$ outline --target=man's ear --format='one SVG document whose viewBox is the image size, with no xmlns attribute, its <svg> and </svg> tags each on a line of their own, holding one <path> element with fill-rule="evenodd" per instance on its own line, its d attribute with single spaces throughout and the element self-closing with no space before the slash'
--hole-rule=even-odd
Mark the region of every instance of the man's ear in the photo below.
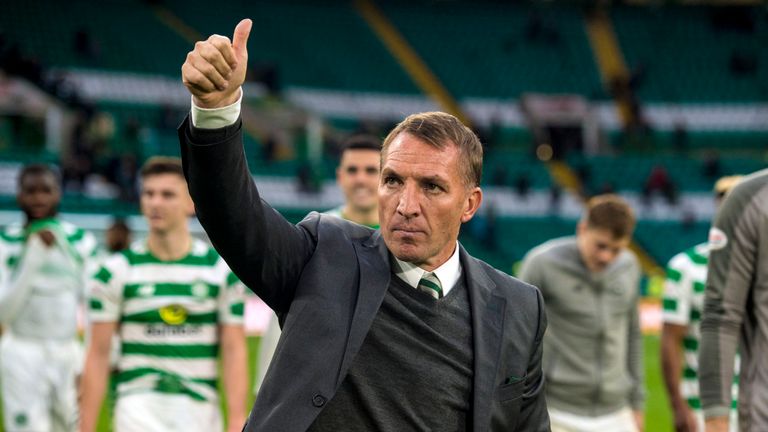
<svg viewBox="0 0 768 432">
<path fill-rule="evenodd" d="M 474 215 L 479 209 L 482 203 L 483 196 L 482 189 L 476 186 L 469 193 L 466 200 L 464 212 L 462 213 L 461 222 L 465 223 L 472 219 Z"/>
<path fill-rule="evenodd" d="M 587 225 L 585 220 L 581 218 L 577 224 L 576 231 L 577 236 L 579 235 L 583 235 L 584 233 L 587 229 Z"/>
</svg>

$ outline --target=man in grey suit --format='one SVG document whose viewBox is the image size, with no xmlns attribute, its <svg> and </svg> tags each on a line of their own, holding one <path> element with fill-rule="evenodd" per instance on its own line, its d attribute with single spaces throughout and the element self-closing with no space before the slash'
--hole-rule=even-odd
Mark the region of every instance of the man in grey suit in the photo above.
<svg viewBox="0 0 768 432">
<path fill-rule="evenodd" d="M 381 230 L 373 230 L 335 217 L 313 213 L 294 226 L 260 198 L 243 156 L 240 105 L 247 58 L 246 45 L 252 22 L 243 19 L 236 27 L 233 40 L 216 35 L 196 44 L 182 68 L 183 81 L 193 96 L 192 113 L 178 129 L 184 168 L 200 220 L 219 252 L 237 275 L 277 312 L 284 329 L 271 365 L 244 430 L 251 431 L 490 431 L 549 431 L 541 368 L 542 340 L 547 323 L 539 290 L 500 272 L 467 254 L 457 241 L 460 226 L 471 219 L 482 202 L 481 178 L 482 150 L 478 137 L 451 115 L 440 113 L 415 114 L 402 121 L 384 141 L 378 195 Z"/>
</svg>

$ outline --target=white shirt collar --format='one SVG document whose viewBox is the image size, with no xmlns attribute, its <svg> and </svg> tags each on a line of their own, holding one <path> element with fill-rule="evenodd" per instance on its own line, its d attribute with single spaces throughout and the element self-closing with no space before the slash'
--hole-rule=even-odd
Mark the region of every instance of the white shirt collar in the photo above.
<svg viewBox="0 0 768 432">
<path fill-rule="evenodd" d="M 443 294 L 447 295 L 450 290 L 455 286 L 460 277 L 462 272 L 462 268 L 459 257 L 459 247 L 457 240 L 455 249 L 450 258 L 444 263 L 433 271 L 441 283 Z M 396 265 L 395 274 L 412 287 L 416 288 L 420 280 L 426 271 L 411 263 L 400 260 L 393 256 L 392 257 Z"/>
</svg>

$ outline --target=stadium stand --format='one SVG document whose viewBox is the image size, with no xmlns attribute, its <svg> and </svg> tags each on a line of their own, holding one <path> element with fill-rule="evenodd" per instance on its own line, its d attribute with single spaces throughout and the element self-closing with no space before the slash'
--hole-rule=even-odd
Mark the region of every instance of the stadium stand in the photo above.
<svg viewBox="0 0 768 432">
<path fill-rule="evenodd" d="M 677 253 L 698 244 L 706 241 L 709 228 L 709 221 L 703 221 L 686 223 L 679 221 L 646 221 L 638 222 L 635 235 L 636 240 L 657 262 L 666 263 Z"/>
<path fill-rule="evenodd" d="M 612 148 L 620 152 L 637 152 L 649 154 L 658 154 L 681 153 L 686 154 L 690 152 L 699 153 L 711 150 L 726 152 L 730 154 L 755 154 L 765 149 L 768 144 L 768 132 L 746 127 L 726 130 L 686 130 L 684 140 L 680 140 L 674 129 L 658 130 L 651 130 L 645 135 L 638 137 L 629 137 L 622 131 L 618 130 L 607 133 L 607 140 Z M 724 106 L 721 118 L 731 115 L 732 111 Z"/>
<path fill-rule="evenodd" d="M 0 17 L 0 34 L 46 66 L 78 74 L 85 81 L 94 79 L 90 72 L 105 73 L 99 86 L 125 82 L 125 94 L 137 93 L 143 76 L 178 77 L 178 64 L 190 47 L 187 39 L 228 29 L 236 18 L 247 15 L 255 18 L 250 60 L 256 80 L 271 67 L 279 89 L 315 89 L 337 94 L 375 95 L 391 97 L 415 97 L 421 92 L 350 2 L 331 1 L 319 3 L 307 0 L 238 2 L 223 3 L 217 14 L 203 13 L 209 5 L 201 0 L 149 2 L 110 0 L 93 9 L 85 0 L 74 0 L 65 7 L 50 0 L 12 4 Z M 768 132 L 758 128 L 765 98 L 765 51 L 759 48 L 768 28 L 757 8 L 748 7 L 729 12 L 732 20 L 746 20 L 746 31 L 715 20 L 718 10 L 710 7 L 616 7 L 609 9 L 619 43 L 631 71 L 638 73 L 637 92 L 646 109 L 650 130 L 636 145 L 615 124 L 604 127 L 609 153 L 593 156 L 571 155 L 565 160 L 576 171 L 586 175 L 582 180 L 588 194 L 608 188 L 639 197 L 654 166 L 664 167 L 680 195 L 706 196 L 714 178 L 704 174 L 708 157 L 718 158 L 718 174 L 751 172 L 764 166 Z M 516 109 L 516 100 L 524 92 L 579 94 L 600 105 L 608 102 L 585 31 L 583 8 L 567 4 L 535 5 L 525 3 L 449 2 L 437 8 L 430 2 L 381 2 L 383 13 L 456 99 L 504 101 L 516 113 L 502 122 L 485 124 L 482 131 L 487 147 L 483 181 L 501 214 L 499 219 L 524 217 L 515 223 L 537 227 L 521 232 L 499 228 L 513 239 L 552 226 L 550 201 L 558 186 L 544 163 L 532 156 L 534 136 Z M 131 101 L 100 98 L 96 93 L 94 107 L 111 118 L 115 126 L 97 165 L 103 166 L 123 154 L 135 154 L 138 163 L 151 154 L 179 154 L 174 127 L 186 109 L 176 101 L 167 105 L 152 99 Z M 329 208 L 337 197 L 324 184 L 333 180 L 335 163 L 332 151 L 308 167 L 305 138 L 301 132 L 292 134 L 292 159 L 265 161 L 262 140 L 249 136 L 245 145 L 250 167 L 273 190 L 288 211 L 309 211 L 308 201 Z M 18 147 L 9 120 L 0 121 L 0 159 L 14 167 L 31 160 L 56 161 L 60 155 L 42 149 Z M 66 209 L 86 212 L 114 208 L 131 213 L 130 203 L 125 208 L 108 198 L 66 197 Z M 328 128 L 342 134 L 358 130 L 369 118 L 339 115 L 325 119 Z M 733 75 L 732 55 L 755 54 L 755 71 Z M 520 258 L 522 249 L 550 234 L 528 241 L 507 242 L 524 246 L 493 251 L 508 263 Z M 674 224 L 686 215 L 679 207 L 648 213 L 662 227 L 666 216 Z M 674 127 L 680 102 L 689 120 L 683 146 Z M 319 193 L 311 199 L 296 185 L 299 172 L 309 175 Z M 1 208 L 14 207 L 7 187 Z M 578 208 L 566 206 L 565 218 L 578 217 Z M 389 121 L 379 119 L 376 127 L 385 132 Z M 696 213 L 696 221 L 702 221 L 712 210 Z M 118 78 L 124 72 L 147 74 Z M 120 16 L 120 20 L 98 19 L 105 16 Z"/>
<path fill-rule="evenodd" d="M 595 193 L 608 189 L 616 191 L 643 191 L 655 167 L 662 168 L 676 189 L 685 192 L 705 192 L 711 190 L 718 176 L 753 172 L 764 167 L 766 163 L 764 160 L 740 157 L 720 157 L 708 163 L 716 164 L 708 169 L 713 170 L 708 173 L 707 160 L 682 155 L 678 156 L 655 156 L 643 155 L 603 156 L 585 157 L 573 155 L 568 162 L 582 172 L 585 177 L 585 185 L 588 191 Z"/>
<path fill-rule="evenodd" d="M 589 96 L 604 95 L 581 21 L 581 10 L 577 7 L 538 7 L 507 2 L 492 2 L 479 7 L 472 2 L 453 2 L 444 4 L 437 10 L 428 2 L 397 2 L 382 2 L 383 10 L 390 16 L 393 22 L 443 81 L 444 85 L 459 99 L 471 97 L 518 98 L 523 92 L 574 93 Z"/>
<path fill-rule="evenodd" d="M 178 76 L 179 64 L 188 50 L 188 44 L 156 18 L 147 4 L 120 0 L 100 2 L 97 8 L 86 0 L 76 0 L 63 3 L 50 0 L 24 2 L 14 2 L 13 7 L 5 7 L 0 17 L 0 28 L 8 39 L 20 43 L 22 49 L 46 64 L 58 67 L 104 69 L 108 70 L 161 73 Z M 111 16 L 118 19 L 104 19 Z"/>
<path fill-rule="evenodd" d="M 272 65 L 277 68 L 280 82 L 287 86 L 303 86 L 355 91 L 414 94 L 419 92 L 355 11 L 351 4 L 346 2 L 318 2 L 295 0 L 284 2 L 259 1 L 244 3 L 235 2 L 223 4 L 218 14 L 205 13 L 209 8 L 209 3 L 202 1 L 173 1 L 164 2 L 178 16 L 202 34 L 212 34 L 231 27 L 232 17 L 249 16 L 254 18 L 250 49 L 254 54 L 248 59 L 252 66 Z"/>
<path fill-rule="evenodd" d="M 692 7 L 674 6 L 659 8 L 618 6 L 611 9 L 611 15 L 626 59 L 636 76 L 636 90 L 641 99 L 647 102 L 655 101 L 688 103 L 707 102 L 765 102 L 768 98 L 768 89 L 765 78 L 768 73 L 768 53 L 764 48 L 764 42 L 768 36 L 768 26 L 758 7 L 719 8 L 703 6 Z M 739 60 L 747 64 L 740 66 Z"/>
</svg>

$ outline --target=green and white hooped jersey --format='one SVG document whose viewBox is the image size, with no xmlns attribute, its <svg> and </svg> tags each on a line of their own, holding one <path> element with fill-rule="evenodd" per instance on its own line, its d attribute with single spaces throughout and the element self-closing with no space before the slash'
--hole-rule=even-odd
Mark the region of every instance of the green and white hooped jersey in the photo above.
<svg viewBox="0 0 768 432">
<path fill-rule="evenodd" d="M 98 248 L 96 239 L 92 234 L 70 223 L 54 218 L 33 221 L 26 227 L 20 224 L 13 224 L 0 231 L 0 303 L 0 310 L 9 309 L 10 315 L 2 318 L 18 336 L 24 337 L 64 339 L 77 337 L 77 308 L 85 299 L 88 279 L 94 270 Z M 43 230 L 49 231 L 54 234 L 55 242 L 51 248 L 30 240 L 30 235 Z"/>
<path fill-rule="evenodd" d="M 10 224 L 4 230 L 0 231 L 0 250 L 2 258 L 0 269 L 4 275 L 8 275 L 15 270 L 23 252 L 25 243 L 29 234 L 45 229 L 57 229 L 66 237 L 68 251 L 76 255 L 75 259 L 85 264 L 97 256 L 98 246 L 96 239 L 92 234 L 68 222 L 54 218 L 33 222 L 27 229 L 21 224 Z"/>
<path fill-rule="evenodd" d="M 666 323 L 688 326 L 688 331 L 683 340 L 684 356 L 684 368 L 681 383 L 681 395 L 687 399 L 688 404 L 693 410 L 701 411 L 701 405 L 698 380 L 698 349 L 701 337 L 700 325 L 703 308 L 709 250 L 708 243 L 702 243 L 674 256 L 668 263 L 666 280 L 664 288 L 662 320 Z M 738 393 L 738 374 L 739 360 L 737 355 L 735 367 L 734 382 L 732 393 L 732 405 L 735 410 Z"/>
<path fill-rule="evenodd" d="M 183 394 L 199 401 L 217 401 L 217 359 L 219 348 L 218 326 L 222 324 L 242 325 L 244 309 L 244 286 L 214 249 L 202 241 L 195 239 L 190 253 L 184 258 L 174 261 L 161 261 L 149 252 L 144 241 L 135 243 L 127 250 L 109 257 L 95 275 L 92 284 L 90 304 L 90 317 L 93 322 L 118 322 L 121 345 L 121 356 L 118 362 L 118 395 L 141 392 L 151 392 L 167 394 Z"/>
</svg>

